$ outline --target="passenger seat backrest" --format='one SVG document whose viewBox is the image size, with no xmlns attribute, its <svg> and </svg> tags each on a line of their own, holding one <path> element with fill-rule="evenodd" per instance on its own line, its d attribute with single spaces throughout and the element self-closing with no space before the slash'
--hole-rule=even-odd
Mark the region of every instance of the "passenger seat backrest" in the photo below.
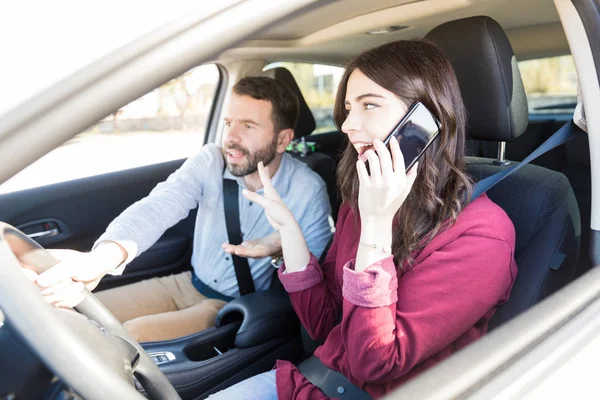
<svg viewBox="0 0 600 400">
<path fill-rule="evenodd" d="M 516 234 L 516 246 L 515 257 L 519 271 L 509 301 L 499 308 L 490 323 L 490 329 L 512 318 L 559 289 L 573 279 L 579 253 L 580 229 L 580 216 L 572 189 L 566 177 L 561 173 L 533 165 L 526 165 L 488 191 L 489 197 L 505 210 L 515 226 Z M 479 16 L 444 23 L 433 30 L 424 37 L 440 47 L 451 62 L 456 73 L 468 115 L 468 132 L 471 139 L 498 142 L 515 140 L 526 130 L 528 123 L 528 110 L 526 97 L 514 53 L 506 35 L 498 23 L 489 17 Z M 467 157 L 467 170 L 476 182 L 508 167 L 490 158 Z"/>
</svg>

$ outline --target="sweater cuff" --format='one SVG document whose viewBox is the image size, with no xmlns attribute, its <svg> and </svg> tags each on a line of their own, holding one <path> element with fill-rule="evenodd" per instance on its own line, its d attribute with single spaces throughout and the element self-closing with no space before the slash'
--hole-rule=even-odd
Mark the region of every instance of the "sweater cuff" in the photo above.
<svg viewBox="0 0 600 400">
<path fill-rule="evenodd" d="M 364 271 L 360 272 L 354 270 L 354 260 L 349 261 L 343 268 L 343 280 L 342 293 L 344 298 L 356 306 L 371 308 L 382 307 L 388 306 L 398 301 L 398 281 L 396 267 L 393 261 L 393 256 L 389 256 L 367 267 Z"/>
<path fill-rule="evenodd" d="M 317 259 L 312 253 L 310 260 L 307 266 L 303 270 L 292 272 L 286 272 L 285 262 L 278 271 L 279 278 L 286 291 L 290 293 L 302 291 L 311 288 L 319 283 L 323 280 L 323 275 Z"/>
</svg>

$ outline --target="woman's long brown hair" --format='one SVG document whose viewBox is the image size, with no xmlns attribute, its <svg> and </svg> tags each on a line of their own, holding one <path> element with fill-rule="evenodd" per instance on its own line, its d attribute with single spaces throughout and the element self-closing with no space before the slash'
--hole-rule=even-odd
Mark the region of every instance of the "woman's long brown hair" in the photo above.
<svg viewBox="0 0 600 400">
<path fill-rule="evenodd" d="M 418 164 L 418 175 L 409 195 L 395 217 L 392 248 L 395 263 L 402 268 L 405 263 L 412 266 L 414 254 L 420 251 L 441 231 L 454 223 L 471 195 L 472 184 L 464 169 L 466 130 L 466 112 L 454 70 L 442 51 L 433 43 L 423 40 L 403 40 L 386 44 L 362 53 L 350 62 L 339 84 L 334 111 L 334 120 L 340 131 L 347 114 L 344 104 L 348 79 L 353 71 L 357 69 L 380 86 L 394 93 L 409 106 L 416 101 L 420 101 L 438 118 L 442 126 L 439 138 L 428 148 Z M 358 207 L 357 203 L 359 182 L 356 168 L 357 152 L 349 142 L 341 157 L 337 170 L 338 185 L 343 201 L 348 203 L 358 216 Z"/>
</svg>

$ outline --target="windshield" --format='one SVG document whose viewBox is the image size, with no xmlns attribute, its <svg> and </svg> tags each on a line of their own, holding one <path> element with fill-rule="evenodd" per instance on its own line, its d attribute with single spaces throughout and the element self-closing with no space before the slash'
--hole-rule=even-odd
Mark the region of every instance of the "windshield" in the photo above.
<svg viewBox="0 0 600 400">
<path fill-rule="evenodd" d="M 0 8 L 0 53 L 2 57 L 0 84 L 3 93 L 0 97 L 0 116 L 16 106 L 78 70 L 116 49 L 173 20 L 196 8 L 200 8 L 207 16 L 236 2 L 232 0 L 213 2 L 199 2 L 195 0 L 172 0 L 164 2 L 150 2 L 143 0 L 108 0 L 101 2 L 92 2 L 73 0 L 60 0 L 49 2 L 34 0 L 5 2 Z"/>
</svg>

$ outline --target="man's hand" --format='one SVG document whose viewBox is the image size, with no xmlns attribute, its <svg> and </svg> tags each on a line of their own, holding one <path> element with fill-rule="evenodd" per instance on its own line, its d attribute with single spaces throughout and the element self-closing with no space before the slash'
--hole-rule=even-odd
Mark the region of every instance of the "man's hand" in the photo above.
<svg viewBox="0 0 600 400">
<path fill-rule="evenodd" d="M 39 275 L 25 267 L 23 271 L 28 278 L 37 284 L 47 302 L 56 306 L 65 308 L 74 307 L 82 301 L 84 288 L 92 290 L 97 286 L 102 277 L 122 263 L 127 257 L 126 251 L 119 245 L 114 242 L 106 242 L 98 246 L 94 251 L 87 253 L 71 250 L 47 250 L 59 263 Z"/>
<path fill-rule="evenodd" d="M 238 245 L 233 245 L 225 242 L 222 246 L 225 252 L 243 257 L 257 259 L 275 256 L 281 254 L 282 250 L 280 233 L 275 232 L 267 236 L 259 239 L 245 241 Z"/>
</svg>

